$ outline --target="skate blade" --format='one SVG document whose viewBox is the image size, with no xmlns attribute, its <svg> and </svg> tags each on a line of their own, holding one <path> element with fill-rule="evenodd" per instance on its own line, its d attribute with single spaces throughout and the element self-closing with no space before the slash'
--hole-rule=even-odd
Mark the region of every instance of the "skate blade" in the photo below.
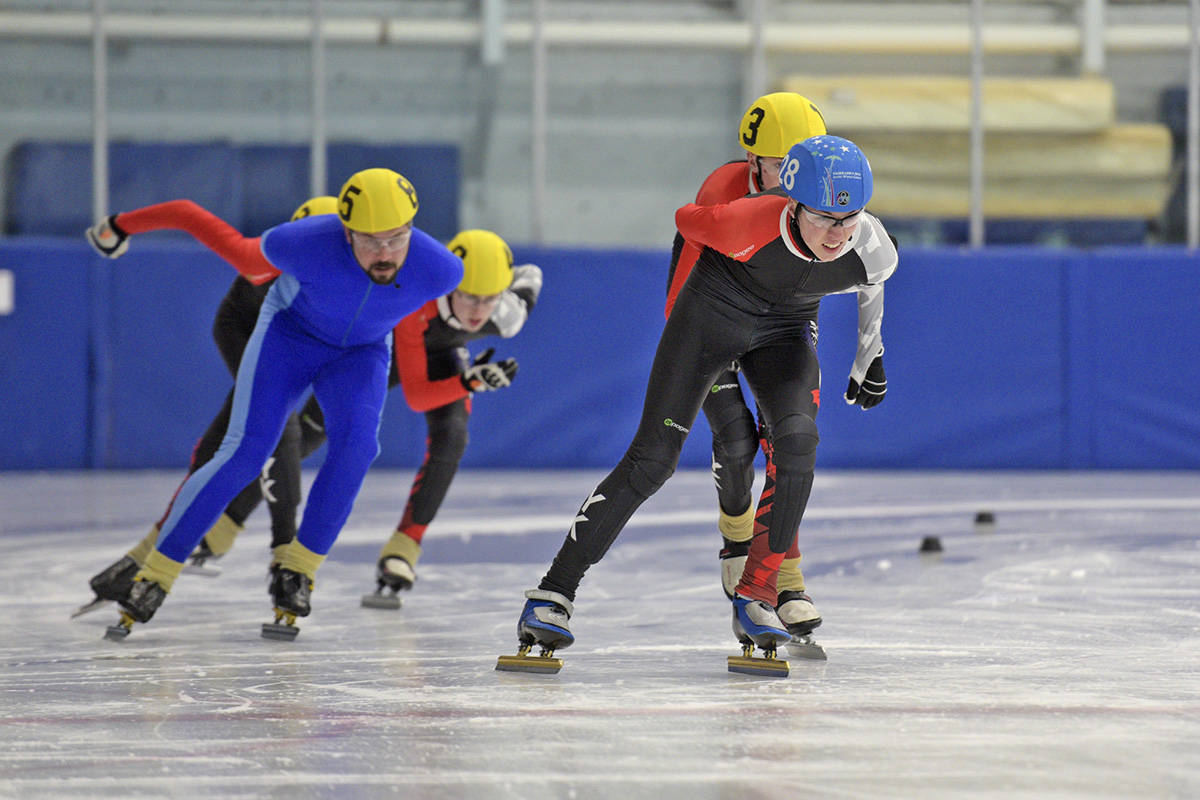
<svg viewBox="0 0 1200 800">
<path fill-rule="evenodd" d="M 817 643 L 808 635 L 797 636 L 787 643 L 787 648 L 790 655 L 799 658 L 811 660 L 827 660 L 827 655 L 822 646 Z"/>
<path fill-rule="evenodd" d="M 774 658 L 761 658 L 741 656 L 729 656 L 727 660 L 728 671 L 732 673 L 771 677 L 788 677 L 790 666 L 786 660 Z"/>
<path fill-rule="evenodd" d="M 277 623 L 263 623 L 261 633 L 262 638 L 283 641 L 291 641 L 295 639 L 299 632 L 299 628 L 292 625 Z"/>
<path fill-rule="evenodd" d="M 122 612 L 118 623 L 107 627 L 104 637 L 105 640 L 116 641 L 122 641 L 128 636 L 135 621 L 135 620 L 126 613 Z"/>
<path fill-rule="evenodd" d="M 372 608 L 390 610 L 395 610 L 401 608 L 401 600 L 399 596 L 394 594 L 390 595 L 376 593 L 367 595 L 367 594 L 361 596 L 361 606 L 367 608 Z"/>
<path fill-rule="evenodd" d="M 181 572 L 200 576 L 212 578 L 218 577 L 222 572 L 221 568 L 202 564 L 189 563 L 182 568 Z"/>
<path fill-rule="evenodd" d="M 69 616 L 73 619 L 78 617 L 107 606 L 114 601 L 101 598 L 97 598 L 92 601 L 81 606 Z"/>
<path fill-rule="evenodd" d="M 268 639 L 287 641 L 293 641 L 299 633 L 299 628 L 294 625 L 297 615 L 293 612 L 276 607 L 274 609 L 275 617 L 274 622 L 262 624 L 261 637 Z"/>
<path fill-rule="evenodd" d="M 501 671 L 519 672 L 541 674 L 557 674 L 564 664 L 561 658 L 541 656 L 519 655 L 502 655 L 498 659 L 495 669 Z"/>
</svg>

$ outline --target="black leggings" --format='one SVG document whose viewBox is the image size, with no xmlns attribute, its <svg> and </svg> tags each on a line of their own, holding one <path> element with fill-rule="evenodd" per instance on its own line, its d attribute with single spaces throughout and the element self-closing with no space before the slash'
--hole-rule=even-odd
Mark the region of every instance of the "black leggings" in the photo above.
<svg viewBox="0 0 1200 800">
<path fill-rule="evenodd" d="M 754 474 L 754 461 L 759 447 L 759 433 L 755 418 L 746 403 L 736 372 L 726 369 L 718 376 L 706 396 L 702 408 L 712 433 L 712 456 L 714 464 L 713 472 L 721 510 L 731 516 L 737 516 L 745 512 L 751 503 Z"/>
<path fill-rule="evenodd" d="M 793 541 L 811 490 L 818 434 L 815 419 L 819 402 L 820 373 L 811 326 L 812 313 L 773 310 L 755 311 L 724 300 L 720 284 L 694 271 L 681 293 L 661 337 L 649 379 L 642 416 L 636 433 L 623 458 L 585 501 L 540 587 L 572 598 L 587 568 L 601 559 L 636 509 L 663 485 L 676 468 L 683 442 L 713 383 L 732 360 L 738 360 L 766 423 L 770 426 L 776 474 L 775 495 L 770 511 L 757 520 L 768 527 L 772 552 L 785 552 Z"/>
</svg>

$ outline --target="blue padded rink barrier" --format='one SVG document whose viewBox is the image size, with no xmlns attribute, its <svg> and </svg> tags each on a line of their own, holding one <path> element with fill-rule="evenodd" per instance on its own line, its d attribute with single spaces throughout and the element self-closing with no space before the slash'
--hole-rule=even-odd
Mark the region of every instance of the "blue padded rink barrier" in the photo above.
<svg viewBox="0 0 1200 800">
<path fill-rule="evenodd" d="M 375 556 L 400 514 L 412 472 L 378 469 L 371 472 L 347 526 L 318 577 L 313 611 L 293 643 L 263 640 L 258 628 L 271 617 L 265 587 L 267 517 L 255 514 L 217 578 L 184 574 L 156 618 L 119 644 L 101 639 L 117 615 L 111 607 L 70 622 L 69 612 L 90 597 L 86 579 L 142 537 L 181 477 L 175 471 L 0 472 L 0 595 L 3 599 L 0 750 L 0 797 L 423 798 L 1186 798 L 1200 796 L 1200 476 L 1195 472 L 871 472 L 820 470 L 801 534 L 809 588 L 826 621 L 817 632 L 829 661 L 792 660 L 784 679 L 731 675 L 724 658 L 738 653 L 718 578 L 715 494 L 706 470 L 681 470 L 640 512 L 580 588 L 573 626 L 578 638 L 558 675 L 497 673 L 496 657 L 515 650 L 515 623 L 524 590 L 536 584 L 600 471 L 463 471 L 428 534 L 417 585 L 397 612 L 360 608 L 359 596 L 372 589 Z M 944 545 L 940 557 L 918 555 L 919 542 L 933 535 Z M 992 527 L 973 524 L 979 510 L 995 514 Z"/>
</svg>

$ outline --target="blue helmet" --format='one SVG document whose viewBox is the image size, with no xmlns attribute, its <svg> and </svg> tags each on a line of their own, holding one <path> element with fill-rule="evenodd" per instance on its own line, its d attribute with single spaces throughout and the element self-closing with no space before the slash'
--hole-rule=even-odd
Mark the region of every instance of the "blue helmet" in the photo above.
<svg viewBox="0 0 1200 800">
<path fill-rule="evenodd" d="M 780 166 L 780 183 L 787 195 L 808 208 L 828 212 L 856 211 L 866 206 L 873 194 L 873 176 L 867 159 L 859 147 L 849 140 L 831 135 L 820 135 L 792 145 Z"/>
</svg>

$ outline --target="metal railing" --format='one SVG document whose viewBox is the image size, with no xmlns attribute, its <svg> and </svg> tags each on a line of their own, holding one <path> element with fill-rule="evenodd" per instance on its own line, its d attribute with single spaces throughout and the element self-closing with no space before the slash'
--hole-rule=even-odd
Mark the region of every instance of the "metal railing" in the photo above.
<svg viewBox="0 0 1200 800">
<path fill-rule="evenodd" d="M 1187 245 L 1195 250 L 1200 242 L 1200 0 L 1189 0 L 1189 25 L 1106 23 L 1106 0 L 1080 0 L 1078 24 L 989 24 L 984 21 L 985 0 L 972 0 L 968 24 L 824 22 L 820 25 L 768 21 L 768 0 L 747 0 L 742 21 L 674 21 L 664 23 L 549 19 L 548 0 L 531 0 L 529 20 L 506 19 L 505 0 L 483 0 L 478 20 L 327 16 L 322 0 L 310 0 L 311 16 L 257 17 L 143 15 L 107 12 L 105 0 L 92 0 L 92 14 L 0 11 L 0 37 L 92 40 L 93 80 L 94 209 L 97 217 L 107 212 L 107 48 L 110 41 L 133 40 L 244 41 L 307 44 L 312 48 L 310 130 L 313 195 L 322 193 L 325 185 L 325 47 L 330 44 L 366 43 L 396 47 L 415 43 L 478 47 L 485 65 L 499 62 L 507 45 L 531 47 L 533 69 L 531 92 L 531 225 L 535 242 L 543 239 L 546 192 L 547 81 L 549 53 L 555 48 L 601 47 L 706 49 L 744 53 L 743 85 L 747 101 L 767 90 L 767 56 L 778 53 L 846 53 L 963 55 L 969 58 L 972 86 L 970 243 L 977 247 L 983 243 L 982 182 L 983 135 L 980 108 L 984 56 L 990 54 L 1047 54 L 1078 55 L 1084 73 L 1102 73 L 1107 52 L 1188 51 Z"/>
</svg>

